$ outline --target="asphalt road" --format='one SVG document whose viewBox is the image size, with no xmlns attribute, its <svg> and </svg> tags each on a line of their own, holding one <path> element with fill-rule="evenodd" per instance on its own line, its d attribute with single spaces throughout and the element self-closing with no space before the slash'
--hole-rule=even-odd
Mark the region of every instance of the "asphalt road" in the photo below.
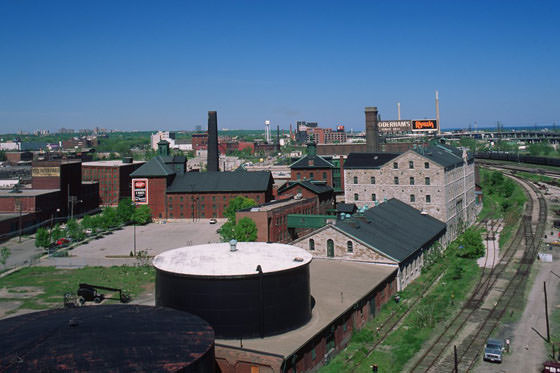
<svg viewBox="0 0 560 373">
<path fill-rule="evenodd" d="M 169 221 L 165 224 L 152 223 L 145 226 L 136 226 L 136 248 L 137 252 L 146 250 L 148 256 L 154 256 L 166 250 L 186 246 L 216 242 L 220 242 L 220 237 L 216 231 L 226 220 L 221 218 L 218 224 L 209 224 L 208 218 L 197 222 L 186 220 Z M 106 236 L 75 248 L 70 251 L 70 257 L 55 258 L 51 257 L 41 261 L 40 265 L 63 267 L 71 268 L 75 267 L 92 266 L 132 265 L 139 263 L 137 259 L 130 257 L 130 253 L 134 250 L 134 226 L 127 226 Z"/>
<path fill-rule="evenodd" d="M 43 249 L 35 247 L 35 241 L 33 236 L 29 237 L 22 237 L 22 241 L 20 244 L 18 237 L 15 237 L 5 242 L 0 244 L 0 247 L 7 247 L 10 251 L 10 255 L 7 260 L 5 268 L 12 268 L 18 266 L 27 265 L 37 261 L 37 257 L 44 252 Z"/>
</svg>

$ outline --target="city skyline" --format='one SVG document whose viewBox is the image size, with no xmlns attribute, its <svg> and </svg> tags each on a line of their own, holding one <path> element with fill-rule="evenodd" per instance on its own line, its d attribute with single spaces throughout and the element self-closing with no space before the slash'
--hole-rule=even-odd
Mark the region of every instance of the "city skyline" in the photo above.
<svg viewBox="0 0 560 373">
<path fill-rule="evenodd" d="M 0 27 L 3 47 L 0 51 L 0 121 L 3 133 L 44 129 L 105 127 L 124 130 L 193 129 L 198 125 L 205 127 L 207 110 L 217 110 L 220 128 L 262 129 L 266 120 L 285 129 L 299 120 L 318 121 L 320 126 L 334 128 L 338 122 L 355 131 L 364 130 L 364 106 L 378 106 L 382 119 L 397 119 L 397 102 L 401 102 L 401 117 L 408 119 L 435 118 L 434 92 L 439 90 L 442 128 L 490 127 L 500 120 L 505 126 L 551 125 L 560 119 L 558 106 L 560 78 L 555 65 L 559 56 L 560 28 L 554 19 L 559 7 L 555 2 L 515 2 L 503 8 L 502 3 L 474 2 L 405 2 L 352 3 L 320 2 L 269 4 L 254 3 L 168 4 L 161 6 L 144 2 L 79 4 L 72 2 L 7 2 L 0 5 L 0 11 L 7 16 Z"/>
</svg>

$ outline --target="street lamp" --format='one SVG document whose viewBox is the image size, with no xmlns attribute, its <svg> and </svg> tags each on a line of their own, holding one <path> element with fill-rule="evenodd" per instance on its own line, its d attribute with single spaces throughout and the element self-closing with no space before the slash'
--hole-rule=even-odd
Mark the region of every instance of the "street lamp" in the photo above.
<svg viewBox="0 0 560 373">
<path fill-rule="evenodd" d="M 134 213 L 132 217 L 133 225 L 133 245 L 134 243 L 133 251 L 134 249 L 133 254 L 135 258 L 136 256 L 136 220 L 134 215 Z M 131 203 L 134 205 L 134 210 L 136 210 L 137 204 L 134 202 Z"/>
</svg>

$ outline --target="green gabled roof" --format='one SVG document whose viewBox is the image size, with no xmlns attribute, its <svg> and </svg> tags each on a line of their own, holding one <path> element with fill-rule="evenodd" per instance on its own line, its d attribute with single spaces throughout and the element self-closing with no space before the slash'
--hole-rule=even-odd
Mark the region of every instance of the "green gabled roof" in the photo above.
<svg viewBox="0 0 560 373">
<path fill-rule="evenodd" d="M 192 172 L 176 176 L 172 183 L 167 190 L 168 193 L 214 192 L 267 192 L 272 182 L 272 177 L 270 171 L 243 172 L 236 171 L 231 172 Z"/>
<path fill-rule="evenodd" d="M 436 239 L 446 231 L 446 224 L 428 215 L 419 213 L 420 211 L 399 200 L 393 198 L 368 210 L 361 216 L 355 216 L 346 220 L 338 220 L 335 225 L 337 229 L 359 240 L 373 248 L 400 262 L 404 261 L 409 257 Z"/>
<path fill-rule="evenodd" d="M 335 168 L 334 165 L 323 158 L 317 155 L 310 155 L 308 154 L 295 162 L 289 167 L 292 169 L 318 169 L 331 168 Z"/>
<path fill-rule="evenodd" d="M 164 157 L 158 155 L 147 162 L 129 175 L 132 177 L 164 177 L 175 174 L 173 168 L 167 165 Z"/>
<path fill-rule="evenodd" d="M 441 144 L 432 144 L 427 147 L 423 147 L 413 150 L 418 154 L 423 156 L 442 166 L 446 169 L 452 169 L 461 166 L 464 162 L 462 155 L 462 150 L 454 147 L 449 146 L 445 146 Z M 469 163 L 473 160 L 473 155 L 468 153 L 467 155 L 467 159 Z"/>
<path fill-rule="evenodd" d="M 299 185 L 311 191 L 316 194 L 331 193 L 334 191 L 333 188 L 327 185 L 326 182 L 316 182 L 305 180 L 299 180 L 297 181 L 290 181 L 283 185 L 278 189 L 278 192 L 281 193 L 297 185 Z"/>
</svg>

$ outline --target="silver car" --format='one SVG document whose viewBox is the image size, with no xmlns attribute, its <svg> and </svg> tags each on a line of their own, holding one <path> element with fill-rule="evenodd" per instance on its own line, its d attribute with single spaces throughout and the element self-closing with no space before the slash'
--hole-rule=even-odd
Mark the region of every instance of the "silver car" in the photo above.
<svg viewBox="0 0 560 373">
<path fill-rule="evenodd" d="M 504 344 L 501 340 L 492 339 L 488 339 L 485 346 L 484 355 L 484 360 L 488 361 L 502 363 L 502 356 Z"/>
</svg>

